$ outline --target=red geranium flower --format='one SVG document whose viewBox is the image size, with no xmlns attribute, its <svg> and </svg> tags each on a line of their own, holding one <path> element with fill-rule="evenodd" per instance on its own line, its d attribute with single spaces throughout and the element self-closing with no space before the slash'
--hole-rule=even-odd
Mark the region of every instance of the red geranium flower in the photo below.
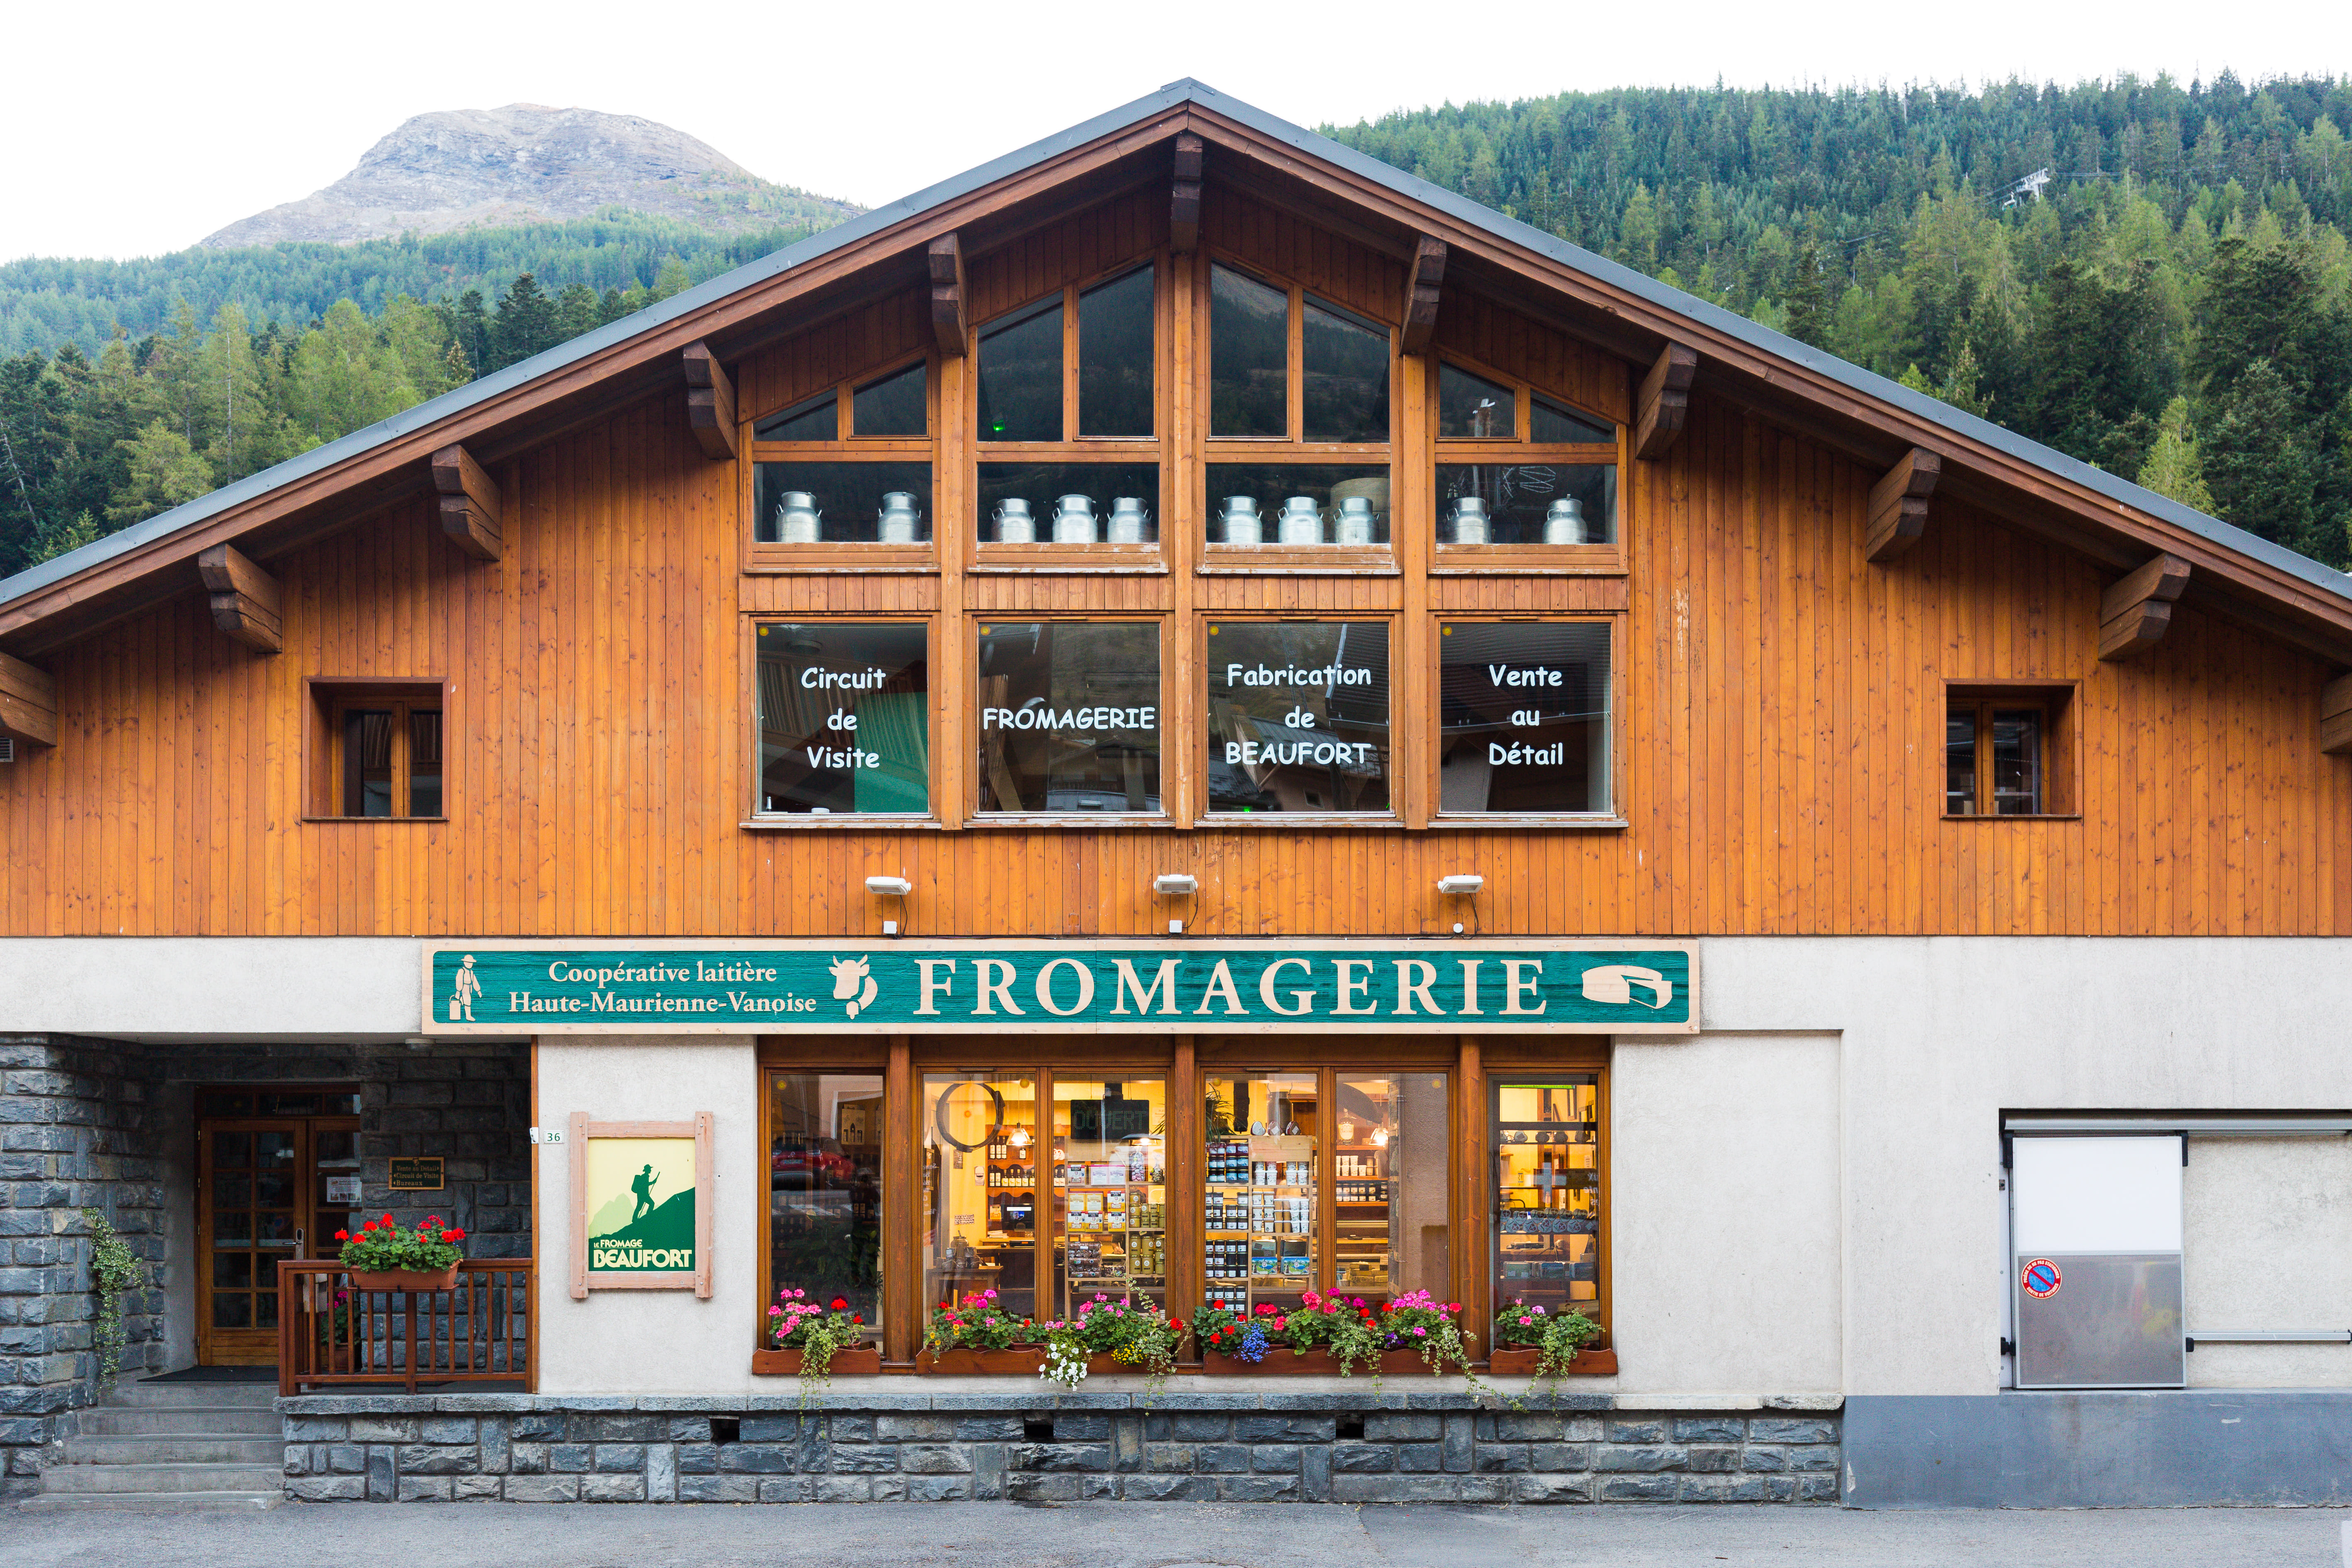
<svg viewBox="0 0 2352 1568">
<path fill-rule="evenodd" d="M 829 1304 L 829 1310 L 838 1311 L 847 1310 L 849 1304 L 845 1298 L 836 1297 Z"/>
<path fill-rule="evenodd" d="M 347 1230 L 339 1230 L 334 1233 L 334 1239 L 341 1241 L 346 1241 L 350 1238 Z"/>
</svg>

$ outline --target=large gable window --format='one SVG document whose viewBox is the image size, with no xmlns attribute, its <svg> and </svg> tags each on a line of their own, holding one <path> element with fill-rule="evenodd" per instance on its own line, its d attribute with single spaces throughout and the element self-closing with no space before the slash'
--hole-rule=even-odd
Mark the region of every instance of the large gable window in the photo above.
<svg viewBox="0 0 2352 1568">
<path fill-rule="evenodd" d="M 821 565 L 845 547 L 862 565 L 928 563 L 933 545 L 930 389 L 928 363 L 919 360 L 838 384 L 755 422 L 746 566 L 756 571 Z"/>
<path fill-rule="evenodd" d="M 1515 381 L 1445 360 L 1439 363 L 1435 405 L 1435 538 L 1438 571 L 1620 570 L 1619 438 L 1615 426 Z"/>
</svg>

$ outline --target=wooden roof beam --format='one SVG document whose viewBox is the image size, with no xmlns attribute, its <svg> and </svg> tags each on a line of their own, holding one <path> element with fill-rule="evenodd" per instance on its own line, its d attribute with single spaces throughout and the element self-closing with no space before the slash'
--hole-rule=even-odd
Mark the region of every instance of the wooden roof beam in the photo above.
<svg viewBox="0 0 2352 1568">
<path fill-rule="evenodd" d="M 2332 756 L 2352 754 L 2352 674 L 2330 681 L 2322 690 L 2320 703 L 2320 750 Z"/>
<path fill-rule="evenodd" d="M 1927 519 L 1929 500 L 1942 471 L 1940 456 L 1916 447 L 1907 452 L 1871 490 L 1865 541 L 1865 560 L 1882 564 L 1906 552 L 1921 540 Z"/>
<path fill-rule="evenodd" d="M 1448 248 L 1443 242 L 1425 235 L 1417 237 L 1415 254 L 1408 270 L 1402 315 L 1402 352 L 1411 355 L 1427 353 L 1434 337 Z"/>
<path fill-rule="evenodd" d="M 1697 352 L 1686 345 L 1670 341 L 1660 353 L 1641 385 L 1637 398 L 1633 454 L 1638 459 L 1654 460 L 1663 457 L 1681 437 L 1687 417 L 1689 394 L 1697 364 Z"/>
<path fill-rule="evenodd" d="M 1184 131 L 1174 137 L 1171 195 L 1171 247 L 1178 253 L 1191 253 L 1198 248 L 1204 163 L 1204 142 L 1199 135 Z"/>
<path fill-rule="evenodd" d="M 499 491 L 495 481 L 462 444 L 452 444 L 433 453 L 429 464 L 435 489 L 438 495 L 438 514 L 443 531 L 462 552 L 479 560 L 499 561 L 502 552 Z"/>
<path fill-rule="evenodd" d="M 2168 627 L 2174 602 L 2179 598 L 2192 574 L 2189 564 L 2175 556 L 2160 553 L 2112 586 L 2102 598 L 2098 659 L 2112 662 L 2132 658 L 2158 643 Z"/>
<path fill-rule="evenodd" d="M 930 289 L 930 319 L 933 340 L 940 353 L 946 357 L 961 357 L 968 352 L 969 331 L 965 263 L 959 233 L 951 232 L 934 239 L 927 249 Z"/>
<path fill-rule="evenodd" d="M 687 386 L 689 425 L 705 456 L 713 460 L 733 460 L 738 451 L 738 426 L 735 393 L 731 381 L 704 339 L 688 345 L 681 353 Z"/>
<path fill-rule="evenodd" d="M 263 653 L 276 654 L 283 651 L 283 597 L 279 581 L 233 546 L 220 543 L 201 552 L 197 560 L 199 573 L 210 596 L 211 614 L 217 627 L 230 638 Z"/>
<path fill-rule="evenodd" d="M 5 654 L 0 654 L 0 731 L 30 743 L 54 747 L 58 742 L 58 707 L 53 677 L 37 667 Z"/>
</svg>

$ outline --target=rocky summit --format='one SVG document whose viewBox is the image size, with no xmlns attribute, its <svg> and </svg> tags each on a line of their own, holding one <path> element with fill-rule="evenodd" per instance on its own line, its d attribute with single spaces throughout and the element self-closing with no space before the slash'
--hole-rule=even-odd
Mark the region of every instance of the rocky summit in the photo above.
<svg viewBox="0 0 2352 1568">
<path fill-rule="evenodd" d="M 413 117 L 373 146 L 351 173 L 317 193 L 241 219 L 207 237 L 202 244 L 220 248 L 293 240 L 348 243 L 409 233 L 428 234 L 471 226 L 506 226 L 583 217 L 615 207 L 723 230 L 759 228 L 804 221 L 822 227 L 856 214 L 860 208 L 765 182 L 702 141 L 647 119 L 585 109 L 513 104 L 492 110 L 447 110 Z"/>
</svg>

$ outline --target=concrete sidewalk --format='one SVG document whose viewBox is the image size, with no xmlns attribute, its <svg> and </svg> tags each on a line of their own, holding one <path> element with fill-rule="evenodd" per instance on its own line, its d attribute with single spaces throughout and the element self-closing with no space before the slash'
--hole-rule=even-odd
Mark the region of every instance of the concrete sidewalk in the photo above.
<svg viewBox="0 0 2352 1568">
<path fill-rule="evenodd" d="M 289 1563 L 330 1562 L 341 1568 L 729 1568 L 734 1564 L 947 1565 L 962 1568 L 1320 1568 L 1353 1563 L 1461 1568 L 1685 1568 L 1770 1564 L 1785 1568 L 2058 1568 L 2181 1562 L 2243 1568 L 2344 1568 L 2345 1510 L 2247 1510 L 1878 1512 L 1748 1506 L 1561 1508 L 969 1503 L 913 1505 L 290 1506 L 258 1514 L 24 1514 L 0 1505 L 0 1561 L 12 1568 L 83 1568 L 182 1563 L 209 1568 L 284 1568 Z"/>
</svg>

